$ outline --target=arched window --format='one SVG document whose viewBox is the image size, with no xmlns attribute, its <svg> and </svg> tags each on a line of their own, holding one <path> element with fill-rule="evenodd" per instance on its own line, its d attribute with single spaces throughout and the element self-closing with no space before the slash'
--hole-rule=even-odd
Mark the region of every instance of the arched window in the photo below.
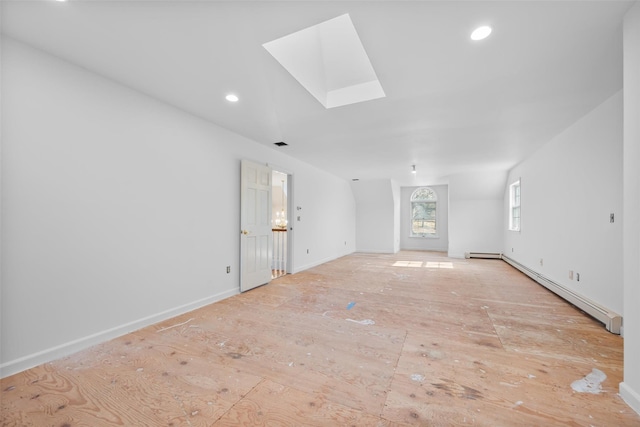
<svg viewBox="0 0 640 427">
<path fill-rule="evenodd" d="M 437 225 L 436 221 L 437 215 L 437 194 L 430 188 L 426 187 L 422 187 L 415 190 L 411 196 L 411 236 L 425 237 L 426 236 L 437 236 Z"/>
</svg>

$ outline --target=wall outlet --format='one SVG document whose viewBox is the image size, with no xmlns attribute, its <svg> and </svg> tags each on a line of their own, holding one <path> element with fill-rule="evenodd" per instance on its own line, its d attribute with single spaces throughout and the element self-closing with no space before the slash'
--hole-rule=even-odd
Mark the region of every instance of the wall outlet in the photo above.
<svg viewBox="0 0 640 427">
<path fill-rule="evenodd" d="M 226 272 L 227 274 L 231 272 L 230 271 L 231 267 L 229 266 L 226 267 Z"/>
<path fill-rule="evenodd" d="M 614 217 L 615 219 L 614 213 L 610 213 L 610 223 L 614 223 Z"/>
<path fill-rule="evenodd" d="M 569 276 L 568 274 L 570 280 L 573 280 L 574 274 L 573 270 L 570 270 L 569 272 Z"/>
</svg>

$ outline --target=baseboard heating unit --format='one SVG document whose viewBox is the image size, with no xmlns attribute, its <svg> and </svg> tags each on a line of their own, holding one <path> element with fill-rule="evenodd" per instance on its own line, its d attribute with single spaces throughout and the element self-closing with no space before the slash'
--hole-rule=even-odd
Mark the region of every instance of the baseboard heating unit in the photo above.
<svg viewBox="0 0 640 427">
<path fill-rule="evenodd" d="M 500 253 L 493 253 L 473 252 L 467 252 L 464 257 L 468 259 L 471 258 L 492 259 L 502 259 L 502 254 Z"/>
<path fill-rule="evenodd" d="M 599 321 L 603 323 L 608 331 L 614 334 L 620 334 L 622 323 L 622 316 L 603 307 L 598 304 L 551 280 L 523 265 L 505 255 L 501 255 L 502 259 L 509 264 L 559 296 Z"/>
</svg>

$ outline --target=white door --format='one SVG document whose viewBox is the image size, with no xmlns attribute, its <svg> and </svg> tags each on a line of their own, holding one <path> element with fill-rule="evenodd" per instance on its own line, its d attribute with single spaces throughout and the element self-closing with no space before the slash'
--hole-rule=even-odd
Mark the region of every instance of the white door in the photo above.
<svg viewBox="0 0 640 427">
<path fill-rule="evenodd" d="M 241 293 L 269 282 L 271 278 L 272 238 L 271 211 L 272 201 L 271 197 L 272 185 L 271 181 L 272 169 L 266 166 L 243 160 L 241 168 L 241 232 L 240 287 Z"/>
</svg>

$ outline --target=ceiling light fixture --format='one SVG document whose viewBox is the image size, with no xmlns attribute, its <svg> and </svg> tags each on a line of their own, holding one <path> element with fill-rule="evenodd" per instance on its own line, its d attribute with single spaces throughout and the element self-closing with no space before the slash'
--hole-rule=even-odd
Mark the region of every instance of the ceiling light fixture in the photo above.
<svg viewBox="0 0 640 427">
<path fill-rule="evenodd" d="M 236 102 L 240 99 L 234 94 L 229 94 L 227 95 L 226 95 L 225 99 L 230 102 Z"/>
<path fill-rule="evenodd" d="M 416 170 L 416 166 L 414 165 L 412 165 L 412 171 L 411 169 L 412 174 L 416 174 L 417 173 Z"/>
<path fill-rule="evenodd" d="M 491 34 L 492 30 L 492 28 L 488 26 L 483 26 L 476 28 L 472 33 L 470 37 L 472 40 L 477 41 L 482 40 L 486 38 Z"/>
</svg>

